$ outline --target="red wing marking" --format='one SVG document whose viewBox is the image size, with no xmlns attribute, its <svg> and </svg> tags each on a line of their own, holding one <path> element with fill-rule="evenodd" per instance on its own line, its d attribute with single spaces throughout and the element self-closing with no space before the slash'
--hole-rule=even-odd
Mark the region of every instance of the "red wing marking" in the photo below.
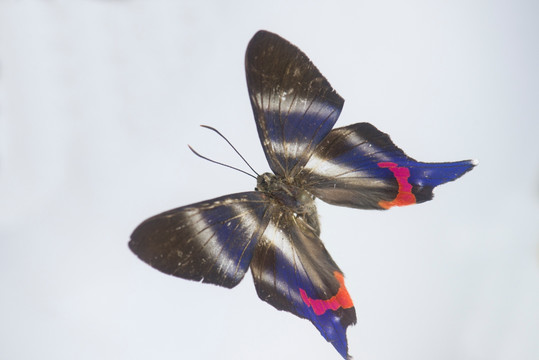
<svg viewBox="0 0 539 360">
<path fill-rule="evenodd" d="M 403 206 L 417 203 L 416 202 L 415 194 L 412 193 L 412 185 L 407 181 L 410 176 L 410 170 L 405 167 L 399 167 L 396 163 L 390 162 L 381 162 L 377 164 L 381 168 L 388 168 L 392 172 L 396 179 L 398 183 L 398 193 L 396 197 L 391 201 L 379 201 L 379 205 L 383 208 L 388 209 L 394 206 Z"/>
<path fill-rule="evenodd" d="M 335 271 L 334 275 L 340 285 L 339 289 L 336 295 L 327 300 L 317 299 L 313 299 L 308 296 L 304 290 L 300 288 L 300 293 L 303 301 L 307 306 L 311 307 L 316 315 L 321 315 L 325 313 L 328 309 L 332 310 L 336 310 L 341 307 L 344 309 L 351 308 L 353 307 L 353 303 L 351 298 L 344 284 L 344 277 L 342 273 Z"/>
</svg>

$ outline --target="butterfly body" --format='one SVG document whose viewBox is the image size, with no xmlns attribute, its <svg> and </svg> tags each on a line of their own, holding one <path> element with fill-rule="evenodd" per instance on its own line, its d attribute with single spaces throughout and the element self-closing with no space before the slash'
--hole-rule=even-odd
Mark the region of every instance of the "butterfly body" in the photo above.
<svg viewBox="0 0 539 360">
<path fill-rule="evenodd" d="M 318 216 L 314 196 L 303 188 L 287 181 L 271 173 L 265 173 L 257 177 L 257 185 L 256 190 L 264 193 L 275 202 L 277 206 L 281 206 L 283 211 L 291 212 L 293 215 L 301 218 L 314 229 L 318 235 L 320 231 L 318 220 Z"/>
<path fill-rule="evenodd" d="M 261 143 L 272 172 L 258 176 L 255 191 L 232 194 L 171 210 L 145 220 L 133 232 L 128 246 L 140 259 L 164 273 L 183 278 L 231 288 L 239 284 L 250 267 L 258 296 L 276 308 L 309 320 L 345 359 L 349 359 L 346 328 L 356 322 L 356 312 L 351 297 L 345 286 L 343 273 L 333 260 L 320 239 L 320 226 L 314 198 L 336 205 L 362 209 L 386 210 L 393 207 L 420 203 L 432 199 L 434 187 L 458 178 L 472 169 L 476 163 L 469 160 L 456 162 L 434 163 L 419 162 L 408 156 L 392 142 L 389 136 L 366 122 L 333 129 L 345 102 L 302 51 L 279 36 L 265 31 L 258 31 L 248 45 L 245 64 L 250 98 Z"/>
</svg>

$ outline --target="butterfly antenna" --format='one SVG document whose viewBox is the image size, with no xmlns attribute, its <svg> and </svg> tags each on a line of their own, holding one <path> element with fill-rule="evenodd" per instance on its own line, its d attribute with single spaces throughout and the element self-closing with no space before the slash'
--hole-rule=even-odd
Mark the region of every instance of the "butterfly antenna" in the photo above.
<svg viewBox="0 0 539 360">
<path fill-rule="evenodd" d="M 232 144 L 227 138 L 216 129 L 210 126 L 204 125 L 200 125 L 200 126 L 211 130 L 215 132 L 225 140 L 240 157 L 254 173 L 258 176 L 260 176 L 259 175 L 247 161 L 241 154 Z"/>
<path fill-rule="evenodd" d="M 241 169 L 234 167 L 230 165 L 219 162 L 206 157 L 200 154 L 196 151 L 189 145 L 188 144 L 189 149 L 196 155 L 201 158 L 216 164 L 224 166 L 238 171 L 243 173 L 256 179 L 256 177 L 249 173 Z"/>
</svg>

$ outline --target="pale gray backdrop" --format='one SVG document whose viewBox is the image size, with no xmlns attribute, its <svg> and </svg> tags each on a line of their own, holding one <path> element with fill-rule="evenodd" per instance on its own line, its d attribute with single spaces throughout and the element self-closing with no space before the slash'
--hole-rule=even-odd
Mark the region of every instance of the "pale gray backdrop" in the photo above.
<svg viewBox="0 0 539 360">
<path fill-rule="evenodd" d="M 187 149 L 187 144 L 216 159 L 245 167 L 221 139 L 197 125 L 211 124 L 225 133 L 260 173 L 269 170 L 257 136 L 246 88 L 243 64 L 246 45 L 257 29 L 268 29 L 281 35 L 303 49 L 346 101 L 338 126 L 366 120 L 389 134 L 410 155 L 426 162 L 478 158 L 481 165 L 458 181 L 437 188 L 435 202 L 383 212 L 370 212 L 320 205 L 323 240 L 344 273 L 358 313 L 358 324 L 347 331 L 351 353 L 357 359 L 539 359 L 539 148 L 537 144 L 539 105 L 539 4 L 535 1 L 272 1 L 266 2 L 244 1 L 4 1 L 0 1 L 0 359 L 340 359 L 309 322 L 275 310 L 257 298 L 250 274 L 233 291 L 162 275 L 137 259 L 127 248 L 130 232 L 145 218 L 171 208 L 255 187 L 251 178 L 198 159 Z"/>
</svg>

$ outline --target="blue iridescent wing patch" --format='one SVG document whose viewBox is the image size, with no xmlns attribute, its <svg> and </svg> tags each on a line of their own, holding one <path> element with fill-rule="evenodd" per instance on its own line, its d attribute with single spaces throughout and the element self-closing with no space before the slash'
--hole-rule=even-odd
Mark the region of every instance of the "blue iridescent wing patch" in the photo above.
<svg viewBox="0 0 539 360">
<path fill-rule="evenodd" d="M 258 175 L 256 191 L 230 195 L 168 211 L 148 219 L 138 226 L 131 236 L 129 247 L 140 259 L 162 272 L 187 279 L 206 282 L 230 288 L 238 284 L 250 265 L 258 296 L 276 308 L 309 320 L 345 359 L 349 359 L 346 329 L 356 322 L 355 308 L 344 283 L 344 274 L 332 259 L 320 239 L 320 227 L 314 197 L 335 205 L 366 209 L 384 209 L 423 202 L 431 199 L 434 187 L 456 179 L 473 168 L 476 162 L 422 163 L 409 157 L 384 134 L 368 123 L 360 123 L 332 130 L 344 102 L 303 52 L 280 36 L 260 30 L 249 43 L 246 54 L 246 71 L 248 88 L 259 136 L 268 162 L 274 173 Z"/>
</svg>

